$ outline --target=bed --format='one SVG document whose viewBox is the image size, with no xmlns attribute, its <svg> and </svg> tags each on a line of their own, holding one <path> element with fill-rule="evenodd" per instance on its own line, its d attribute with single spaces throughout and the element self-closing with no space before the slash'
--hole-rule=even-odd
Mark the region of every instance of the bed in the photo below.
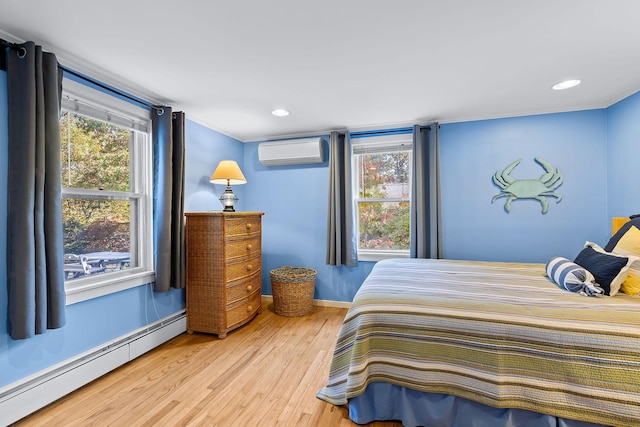
<svg viewBox="0 0 640 427">
<path fill-rule="evenodd" d="M 335 405 L 348 405 L 351 419 L 360 424 L 378 420 L 399 420 L 406 426 L 564 426 L 569 427 L 603 425 L 627 426 L 640 425 L 640 298 L 620 293 L 614 296 L 588 297 L 561 289 L 546 274 L 544 264 L 477 262 L 445 260 L 393 259 L 378 262 L 357 293 L 339 334 L 326 387 L 319 391 L 318 397 Z"/>
</svg>

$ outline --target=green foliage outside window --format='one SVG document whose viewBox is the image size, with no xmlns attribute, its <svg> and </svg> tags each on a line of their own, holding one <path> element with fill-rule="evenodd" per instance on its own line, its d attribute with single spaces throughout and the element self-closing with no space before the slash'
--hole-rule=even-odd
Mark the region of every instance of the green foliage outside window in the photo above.
<svg viewBox="0 0 640 427">
<path fill-rule="evenodd" d="M 128 192 L 130 188 L 130 130 L 64 111 L 60 120 L 61 134 L 61 160 L 63 187 L 79 189 L 120 191 Z M 65 253 L 80 254 L 90 252 L 105 251 L 126 252 L 130 251 L 130 202 L 123 200 L 109 200 L 87 197 L 66 197 L 62 200 Z"/>
<path fill-rule="evenodd" d="M 358 155 L 359 183 L 359 248 L 364 249 L 372 249 L 409 250 L 410 212 L 409 208 L 410 188 L 409 183 L 410 153 L 406 151 L 393 152 Z"/>
</svg>

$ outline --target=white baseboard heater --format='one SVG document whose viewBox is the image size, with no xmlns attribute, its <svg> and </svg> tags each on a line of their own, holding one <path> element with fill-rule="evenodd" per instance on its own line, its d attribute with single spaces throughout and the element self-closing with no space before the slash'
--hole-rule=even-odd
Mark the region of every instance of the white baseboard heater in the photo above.
<svg viewBox="0 0 640 427">
<path fill-rule="evenodd" d="M 8 425 L 30 414 L 139 356 L 186 331 L 186 313 L 182 311 L 127 334 L 16 382 L 0 388 L 0 425 Z"/>
</svg>

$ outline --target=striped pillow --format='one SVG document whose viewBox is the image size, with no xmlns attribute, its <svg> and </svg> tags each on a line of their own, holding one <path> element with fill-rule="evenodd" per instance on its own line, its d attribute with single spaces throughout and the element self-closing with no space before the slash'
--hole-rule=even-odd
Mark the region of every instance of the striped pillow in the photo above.
<svg viewBox="0 0 640 427">
<path fill-rule="evenodd" d="M 554 257 L 549 260 L 546 265 L 546 274 L 561 288 L 573 292 L 588 296 L 598 296 L 604 294 L 604 290 L 600 286 L 596 284 L 594 276 L 586 269 L 578 265 L 563 257 Z"/>
</svg>

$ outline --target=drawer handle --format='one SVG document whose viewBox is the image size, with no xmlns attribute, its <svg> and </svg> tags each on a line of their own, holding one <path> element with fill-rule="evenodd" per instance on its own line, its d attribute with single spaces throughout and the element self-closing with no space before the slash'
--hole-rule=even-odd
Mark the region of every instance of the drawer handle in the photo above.
<svg viewBox="0 0 640 427">
<path fill-rule="evenodd" d="M 247 229 L 250 229 L 254 226 L 250 223 L 247 223 L 246 226 Z"/>
<path fill-rule="evenodd" d="M 247 289 L 248 292 L 252 291 L 253 287 L 252 289 L 252 285 L 247 285 L 246 289 Z"/>
<path fill-rule="evenodd" d="M 251 305 L 248 305 L 247 308 L 247 312 L 251 312 L 253 308 Z"/>
<path fill-rule="evenodd" d="M 251 245 L 253 244 L 247 244 L 246 247 L 247 250 L 251 250 L 253 246 Z"/>
<path fill-rule="evenodd" d="M 246 270 L 249 271 L 253 268 L 251 264 L 249 264 L 246 266 Z"/>
</svg>

